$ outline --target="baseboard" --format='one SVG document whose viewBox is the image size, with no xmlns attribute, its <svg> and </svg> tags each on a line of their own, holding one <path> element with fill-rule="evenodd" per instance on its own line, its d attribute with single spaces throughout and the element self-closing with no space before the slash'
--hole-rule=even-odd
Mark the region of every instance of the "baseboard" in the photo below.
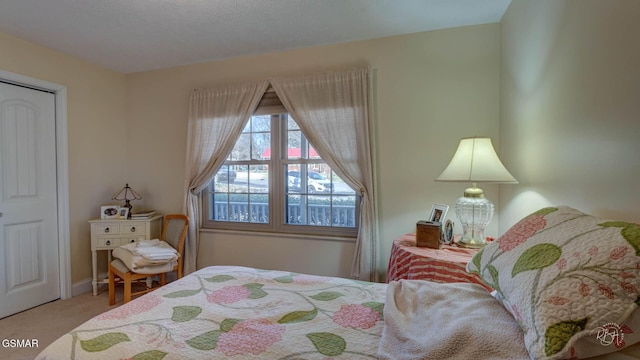
<svg viewBox="0 0 640 360">
<path fill-rule="evenodd" d="M 92 292 L 93 291 L 92 284 L 92 278 L 88 278 L 83 280 L 82 280 L 73 284 L 72 285 L 72 297 L 80 295 L 88 292 Z M 102 279 L 106 278 L 108 275 L 105 271 L 105 273 L 98 274 L 98 279 Z M 100 284 L 98 286 L 105 286 L 107 285 Z"/>
</svg>

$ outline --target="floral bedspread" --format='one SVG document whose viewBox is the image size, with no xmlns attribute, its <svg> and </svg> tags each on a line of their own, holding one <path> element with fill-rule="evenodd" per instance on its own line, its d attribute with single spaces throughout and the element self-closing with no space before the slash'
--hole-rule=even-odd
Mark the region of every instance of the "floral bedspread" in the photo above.
<svg viewBox="0 0 640 360">
<path fill-rule="evenodd" d="M 242 267 L 216 266 L 202 269 L 168 285 L 91 319 L 54 342 L 39 355 L 37 359 L 286 359 L 366 359 L 377 358 L 377 351 L 384 323 L 382 317 L 386 285 L 338 278 L 314 276 L 287 272 L 262 270 Z"/>
</svg>

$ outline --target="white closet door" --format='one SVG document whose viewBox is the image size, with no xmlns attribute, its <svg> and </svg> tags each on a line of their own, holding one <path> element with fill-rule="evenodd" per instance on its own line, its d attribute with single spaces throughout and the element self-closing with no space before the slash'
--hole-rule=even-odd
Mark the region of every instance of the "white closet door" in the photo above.
<svg viewBox="0 0 640 360">
<path fill-rule="evenodd" d="M 50 93 L 0 82 L 0 307 L 0 318 L 7 316 L 56 299 L 60 298 L 59 247 L 57 213 L 55 96 Z"/>
</svg>

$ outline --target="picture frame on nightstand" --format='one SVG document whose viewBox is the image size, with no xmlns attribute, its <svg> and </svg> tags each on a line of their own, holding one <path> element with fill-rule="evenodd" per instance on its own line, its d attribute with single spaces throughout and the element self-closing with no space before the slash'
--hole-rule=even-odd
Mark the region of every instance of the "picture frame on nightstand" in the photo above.
<svg viewBox="0 0 640 360">
<path fill-rule="evenodd" d="M 445 221 L 442 233 L 443 239 L 442 239 L 444 244 L 448 245 L 452 245 L 454 243 L 453 240 L 453 228 L 454 224 L 451 220 L 447 220 Z"/>
<path fill-rule="evenodd" d="M 118 219 L 123 220 L 129 219 L 128 218 L 129 212 L 129 208 L 125 207 L 120 207 L 119 210 L 118 215 Z"/>
<path fill-rule="evenodd" d="M 103 205 L 105 206 L 101 206 L 101 210 L 100 215 L 101 213 L 101 219 L 105 220 L 106 219 L 118 219 L 119 215 L 119 209 L 120 209 L 118 205 Z"/>
<path fill-rule="evenodd" d="M 432 207 L 431 212 L 429 216 L 428 221 L 435 222 L 443 223 L 445 221 L 446 217 L 449 207 L 448 205 L 440 204 L 434 204 Z"/>
</svg>

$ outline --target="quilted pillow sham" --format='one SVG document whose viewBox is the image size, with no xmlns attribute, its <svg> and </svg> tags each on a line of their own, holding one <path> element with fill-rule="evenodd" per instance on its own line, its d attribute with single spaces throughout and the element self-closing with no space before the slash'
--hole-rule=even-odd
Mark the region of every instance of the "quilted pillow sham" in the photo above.
<svg viewBox="0 0 640 360">
<path fill-rule="evenodd" d="M 514 317 L 524 332 L 525 344 L 532 359 L 554 359 L 585 358 L 616 351 L 625 346 L 640 341 L 640 310 L 635 312 L 640 302 L 640 226 L 632 223 L 604 220 L 565 206 L 541 209 L 518 222 L 496 241 L 483 248 L 467 265 L 467 271 L 479 274 L 487 284 L 496 290 L 496 296 Z"/>
</svg>

